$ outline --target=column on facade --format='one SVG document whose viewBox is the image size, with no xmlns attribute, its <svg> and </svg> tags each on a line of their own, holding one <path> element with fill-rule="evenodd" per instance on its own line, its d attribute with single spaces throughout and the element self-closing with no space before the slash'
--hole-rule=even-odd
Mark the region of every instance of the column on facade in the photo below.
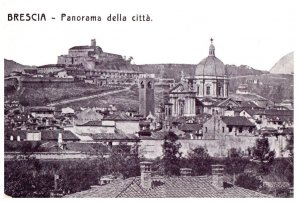
<svg viewBox="0 0 300 202">
<path fill-rule="evenodd" d="M 227 84 L 228 86 L 227 80 L 224 80 L 224 84 L 223 91 L 224 94 L 223 97 L 228 97 L 227 90 Z"/>
<path fill-rule="evenodd" d="M 190 98 L 186 97 L 184 99 L 184 115 L 190 114 L 189 113 L 189 99 Z"/>
<path fill-rule="evenodd" d="M 190 99 L 191 107 L 190 115 L 191 113 L 191 115 L 195 115 L 196 114 L 195 109 L 195 99 L 196 98 L 192 97 Z"/>
<path fill-rule="evenodd" d="M 199 81 L 199 94 L 196 96 L 203 97 L 204 95 L 203 88 L 204 82 L 203 81 Z"/>
</svg>

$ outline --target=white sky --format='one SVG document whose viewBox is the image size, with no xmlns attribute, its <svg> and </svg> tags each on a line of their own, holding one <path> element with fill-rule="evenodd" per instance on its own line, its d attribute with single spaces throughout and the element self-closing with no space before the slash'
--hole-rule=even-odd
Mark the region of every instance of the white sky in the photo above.
<svg viewBox="0 0 300 202">
<path fill-rule="evenodd" d="M 243 1 L 239 0 L 179 1 L 144 1 L 138 0 L 120 1 L 112 0 L 102 1 L 84 0 L 76 2 L 72 1 L 43 1 L 31 0 L 27 1 L 5 0 L 0 7 L 3 28 L 1 29 L 5 37 L 2 37 L 5 50 L 3 54 L 5 58 L 14 60 L 22 64 L 35 65 L 40 65 L 57 62 L 57 55 L 66 54 L 69 48 L 76 45 L 90 45 L 90 38 L 96 38 L 98 44 L 104 51 L 133 57 L 136 64 L 159 63 L 181 63 L 196 64 L 208 55 L 209 38 L 213 36 L 216 49 L 216 56 L 227 64 L 245 64 L 258 69 L 268 70 L 284 55 L 295 50 L 296 32 L 295 27 L 299 24 L 295 22 L 300 19 L 296 14 L 296 0 L 267 1 L 255 0 Z M 7 13 L 27 13 L 46 13 L 48 22 L 7 22 Z M 109 14 L 121 13 L 127 16 L 138 14 L 150 14 L 153 20 L 152 22 L 106 22 L 105 17 Z M 61 13 L 73 15 L 99 15 L 103 17 L 101 22 L 61 22 L 59 18 Z M 52 21 L 50 17 L 56 17 L 57 21 Z"/>
</svg>

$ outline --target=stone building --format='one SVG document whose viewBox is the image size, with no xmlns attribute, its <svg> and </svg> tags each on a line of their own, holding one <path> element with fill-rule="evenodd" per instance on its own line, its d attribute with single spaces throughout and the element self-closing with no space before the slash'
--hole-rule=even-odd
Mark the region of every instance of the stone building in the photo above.
<svg viewBox="0 0 300 202">
<path fill-rule="evenodd" d="M 215 56 L 215 47 L 213 44 L 213 39 L 211 39 L 211 44 L 209 47 L 209 55 L 200 62 L 197 66 L 195 70 L 195 75 L 192 77 L 186 77 L 182 76 L 181 82 L 170 90 L 169 95 L 169 99 L 168 108 L 167 112 L 170 113 L 170 107 L 171 109 L 171 116 L 194 116 L 202 113 L 206 111 L 211 111 L 211 109 L 215 103 L 218 103 L 228 98 L 228 76 L 223 62 Z M 210 101 L 209 105 L 206 104 L 208 98 Z"/>
<path fill-rule="evenodd" d="M 114 54 L 103 52 L 102 48 L 98 46 L 97 46 L 95 38 L 91 40 L 91 44 L 89 47 L 88 45 L 82 46 L 75 46 L 70 48 L 67 55 L 62 55 L 58 56 L 58 60 L 57 63 L 60 64 L 64 64 L 68 66 L 71 65 L 81 65 L 86 69 L 95 69 L 96 66 L 104 66 L 111 65 L 122 66 L 126 66 L 126 62 L 121 55 Z"/>
</svg>

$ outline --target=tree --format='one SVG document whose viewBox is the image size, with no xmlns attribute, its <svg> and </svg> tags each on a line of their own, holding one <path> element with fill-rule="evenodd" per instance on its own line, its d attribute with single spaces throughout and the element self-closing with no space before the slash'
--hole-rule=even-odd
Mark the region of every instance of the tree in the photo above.
<svg viewBox="0 0 300 202">
<path fill-rule="evenodd" d="M 179 143 L 177 143 L 178 138 L 176 134 L 174 132 L 170 131 L 165 135 L 164 140 L 164 142 L 162 146 L 163 150 L 163 157 L 161 161 L 161 165 L 163 169 L 164 174 L 168 176 L 176 175 L 180 175 L 180 158 L 182 154 L 179 150 L 181 148 L 181 144 Z"/>
<path fill-rule="evenodd" d="M 258 140 L 257 138 L 255 147 L 253 149 L 253 153 L 251 161 L 253 161 L 259 163 L 260 167 L 259 168 L 259 172 L 264 173 L 266 174 L 269 170 L 269 167 L 272 162 L 273 162 L 275 155 L 275 151 L 272 150 L 271 152 L 269 143 L 268 138 L 264 137 L 259 139 Z"/>
<path fill-rule="evenodd" d="M 187 167 L 190 167 L 192 170 L 194 175 L 199 176 L 197 175 L 202 175 L 209 174 L 211 171 L 212 158 L 210 157 L 206 148 L 201 146 L 194 148 L 188 155 L 187 159 L 188 165 Z"/>
<path fill-rule="evenodd" d="M 262 182 L 255 176 L 251 174 L 243 173 L 238 176 L 236 181 L 235 183 L 236 185 L 247 189 L 254 190 L 256 191 L 257 190 L 262 186 Z"/>
<path fill-rule="evenodd" d="M 291 185 L 293 186 L 294 182 L 294 164 L 294 136 L 293 134 L 288 137 L 287 138 L 287 144 L 286 148 L 289 152 L 289 154 L 290 158 L 287 158 L 288 164 L 288 165 L 284 173 L 288 180 Z"/>
<path fill-rule="evenodd" d="M 249 160 L 250 159 L 247 159 L 243 158 L 243 155 L 241 151 L 235 148 L 231 148 L 228 152 L 228 155 L 226 159 L 225 158 L 226 171 L 227 173 L 235 176 L 235 175 L 243 172 Z"/>
</svg>

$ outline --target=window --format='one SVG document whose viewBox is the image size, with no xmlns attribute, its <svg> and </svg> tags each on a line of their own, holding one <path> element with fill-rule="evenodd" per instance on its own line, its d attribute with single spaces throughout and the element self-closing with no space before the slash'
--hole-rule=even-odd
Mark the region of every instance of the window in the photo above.
<svg viewBox="0 0 300 202">
<path fill-rule="evenodd" d="M 148 88 L 152 88 L 152 84 L 150 80 L 147 85 L 148 85 Z"/>
<path fill-rule="evenodd" d="M 219 86 L 217 89 L 217 95 L 220 96 L 221 94 L 222 88 Z"/>
<path fill-rule="evenodd" d="M 239 133 L 242 133 L 243 129 L 243 127 L 239 127 Z"/>
<path fill-rule="evenodd" d="M 225 127 L 222 127 L 222 131 L 224 134 L 225 130 Z"/>
<path fill-rule="evenodd" d="M 142 80 L 141 85 L 142 90 L 144 87 L 144 82 Z"/>
<path fill-rule="evenodd" d="M 249 133 L 252 133 L 253 132 L 253 128 L 251 126 L 249 129 Z"/>
<path fill-rule="evenodd" d="M 232 132 L 233 127 L 232 126 L 228 126 L 229 132 Z"/>
<path fill-rule="evenodd" d="M 205 129 L 206 134 L 208 130 L 206 126 Z"/>
<path fill-rule="evenodd" d="M 206 95 L 210 95 L 210 86 L 207 86 L 206 89 Z"/>
</svg>

